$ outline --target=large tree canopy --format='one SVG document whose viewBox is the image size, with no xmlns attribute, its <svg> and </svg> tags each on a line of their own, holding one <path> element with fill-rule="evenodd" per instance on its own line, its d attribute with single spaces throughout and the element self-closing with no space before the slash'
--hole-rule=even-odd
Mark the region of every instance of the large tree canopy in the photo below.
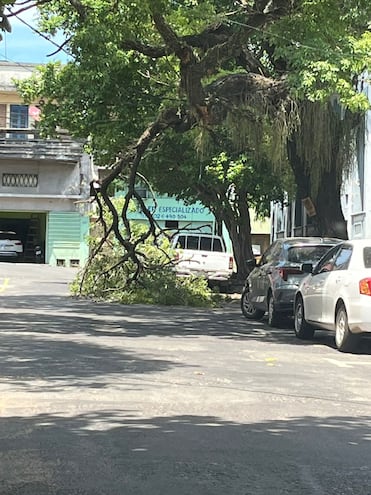
<svg viewBox="0 0 371 495">
<path fill-rule="evenodd" d="M 324 177 L 333 184 L 333 198 L 336 204 L 340 189 L 341 173 L 354 125 L 341 125 L 343 113 L 335 112 L 338 106 L 354 114 L 368 109 L 368 102 L 356 89 L 356 77 L 371 63 L 371 3 L 367 0 L 244 0 L 232 2 L 220 0 L 142 0 L 138 2 L 131 0 L 44 0 L 39 2 L 41 17 L 40 30 L 51 33 L 62 28 L 66 37 L 64 48 L 71 54 L 71 62 L 63 67 L 55 65 L 42 68 L 39 75 L 20 85 L 24 97 L 33 100 L 39 98 L 43 107 L 43 128 L 51 134 L 60 126 L 68 129 L 75 136 L 89 137 L 91 149 L 99 162 L 111 168 L 102 185 L 100 196 L 112 207 L 107 190 L 112 181 L 124 174 L 130 182 L 129 192 L 122 213 L 115 213 L 112 228 L 127 250 L 135 252 L 128 223 L 125 237 L 119 230 L 119 215 L 125 220 L 130 199 L 135 196 L 134 181 L 142 159 L 170 133 L 192 132 L 195 148 L 202 150 L 211 141 L 219 140 L 221 127 L 227 130 L 237 152 L 244 152 L 257 163 L 269 163 L 273 174 L 278 174 L 289 162 L 303 196 L 320 197 Z M 338 209 L 326 223 L 319 199 L 317 210 L 319 233 L 344 234 L 338 226 L 342 214 Z M 19 6 L 10 4 L 10 11 L 1 18 L 5 29 L 17 10 L 27 8 L 27 0 Z M 151 224 L 148 235 L 154 234 L 155 226 L 148 211 L 141 205 Z M 313 126 L 324 132 L 313 132 Z M 176 147 L 181 140 L 173 139 Z"/>
</svg>

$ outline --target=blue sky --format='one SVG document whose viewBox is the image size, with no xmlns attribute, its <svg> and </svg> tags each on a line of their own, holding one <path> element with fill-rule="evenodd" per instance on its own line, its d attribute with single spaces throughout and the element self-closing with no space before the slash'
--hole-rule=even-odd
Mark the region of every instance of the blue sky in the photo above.
<svg viewBox="0 0 371 495">
<path fill-rule="evenodd" d="M 56 51 L 57 47 L 52 43 L 46 40 L 34 32 L 30 28 L 14 17 L 10 19 L 12 29 L 12 33 L 2 33 L 3 39 L 0 43 L 0 59 L 12 62 L 25 63 L 45 63 L 56 60 L 60 60 L 65 63 L 67 59 L 65 52 L 60 52 L 52 56 L 47 56 Z M 25 12 L 20 15 L 29 24 L 35 25 L 34 13 L 30 12 Z M 64 38 L 60 37 L 52 40 L 55 42 L 62 42 Z"/>
</svg>

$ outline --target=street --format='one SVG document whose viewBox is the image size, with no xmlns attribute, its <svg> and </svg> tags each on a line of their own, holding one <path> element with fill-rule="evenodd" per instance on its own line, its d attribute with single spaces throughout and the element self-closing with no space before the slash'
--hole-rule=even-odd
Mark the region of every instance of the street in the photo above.
<svg viewBox="0 0 371 495">
<path fill-rule="evenodd" d="M 219 309 L 201 309 L 178 307 L 126 306 L 75 299 L 69 296 L 68 285 L 76 273 L 75 269 L 37 265 L 0 263 L 0 495 L 308 495 L 371 495 L 371 340 L 365 340 L 356 354 L 342 354 L 335 349 L 332 335 L 317 331 L 313 342 L 298 341 L 292 328 L 271 329 L 264 322 L 249 322 L 242 316 L 238 301 L 231 302 Z"/>
</svg>

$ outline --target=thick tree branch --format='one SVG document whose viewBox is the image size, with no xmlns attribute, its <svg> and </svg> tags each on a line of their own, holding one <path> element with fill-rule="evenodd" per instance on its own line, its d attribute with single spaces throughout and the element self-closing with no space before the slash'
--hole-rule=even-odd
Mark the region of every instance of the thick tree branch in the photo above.
<svg viewBox="0 0 371 495">
<path fill-rule="evenodd" d="M 124 253 L 117 266 L 130 259 L 136 266 L 135 274 L 128 279 L 129 284 L 138 277 L 142 271 L 144 255 L 138 251 L 138 246 L 151 236 L 155 236 L 158 225 L 140 196 L 135 190 L 135 186 L 139 165 L 145 152 L 166 129 L 171 128 L 184 131 L 191 126 L 192 119 L 179 114 L 179 110 L 172 108 L 160 113 L 156 121 L 147 128 L 134 145 L 132 145 L 100 183 L 100 189 L 96 193 L 96 198 L 100 211 L 100 219 L 103 223 L 104 229 L 104 235 L 90 259 L 90 262 L 107 240 L 112 230 L 116 238 L 124 249 Z M 132 199 L 136 199 L 149 222 L 149 228 L 140 236 L 133 239 L 131 228 L 127 213 Z M 128 178 L 128 188 L 120 216 L 108 192 L 109 185 L 125 171 Z M 101 197 L 112 215 L 112 222 L 109 227 L 104 221 L 103 208 L 100 199 Z M 123 222 L 125 229 L 124 234 L 120 225 L 120 218 Z"/>
<path fill-rule="evenodd" d="M 189 45 L 190 47 L 199 49 L 205 51 L 212 47 L 225 42 L 229 39 L 232 29 L 228 26 L 223 24 L 219 24 L 214 26 L 209 27 L 202 32 L 198 34 L 179 37 L 180 42 Z M 167 56 L 173 53 L 173 50 L 167 45 L 155 46 L 142 43 L 138 40 L 125 40 L 121 46 L 125 50 L 133 50 L 155 59 Z"/>
<path fill-rule="evenodd" d="M 207 114 L 205 100 L 205 95 L 202 84 L 202 79 L 205 75 L 198 63 L 198 60 L 192 48 L 185 41 L 181 40 L 166 22 L 163 16 L 156 11 L 153 11 L 152 16 L 156 27 L 166 44 L 179 59 L 181 79 L 180 86 L 186 95 L 191 106 L 196 112 L 200 120 L 207 123 Z"/>
<path fill-rule="evenodd" d="M 247 43 L 253 34 L 262 29 L 267 25 L 275 21 L 288 14 L 292 7 L 292 0 L 271 0 L 267 1 L 255 2 L 255 9 L 251 10 L 247 8 L 247 14 L 244 22 L 240 24 L 240 28 L 229 37 L 224 43 L 211 47 L 206 53 L 199 63 L 202 68 L 202 72 L 210 74 L 216 71 L 224 61 L 228 60 L 235 59 L 241 56 L 241 52 L 246 49 Z"/>
</svg>

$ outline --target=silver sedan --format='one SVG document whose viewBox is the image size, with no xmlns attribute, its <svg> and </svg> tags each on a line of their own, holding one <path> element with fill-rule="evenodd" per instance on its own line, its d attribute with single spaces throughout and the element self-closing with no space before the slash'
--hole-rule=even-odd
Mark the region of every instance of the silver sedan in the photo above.
<svg viewBox="0 0 371 495">
<path fill-rule="evenodd" d="M 294 308 L 295 334 L 298 338 L 309 339 L 313 337 L 315 328 L 319 328 L 335 332 L 335 344 L 340 351 L 349 352 L 355 349 L 362 333 L 371 333 L 371 239 L 359 239 L 350 241 L 344 241 L 330 250 L 319 262 L 314 268 L 311 264 L 304 264 L 301 269 L 309 273 L 302 281 L 295 295 Z"/>
</svg>

